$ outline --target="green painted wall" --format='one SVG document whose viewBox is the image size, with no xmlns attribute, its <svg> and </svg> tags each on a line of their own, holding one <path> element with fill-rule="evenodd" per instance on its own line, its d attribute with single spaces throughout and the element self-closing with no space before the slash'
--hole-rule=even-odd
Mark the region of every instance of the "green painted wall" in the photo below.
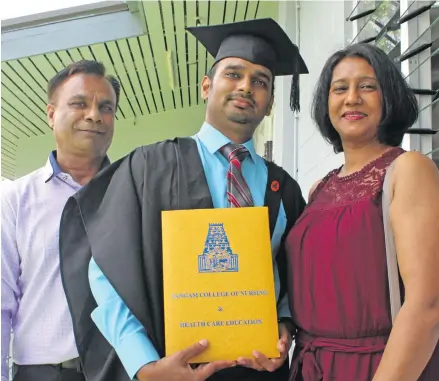
<svg viewBox="0 0 439 381">
<path fill-rule="evenodd" d="M 116 122 L 115 133 L 112 144 L 109 150 L 109 158 L 114 161 L 128 153 L 136 147 L 147 144 L 178 136 L 189 136 L 197 132 L 204 120 L 205 114 L 205 105 L 199 106 L 146 116 L 140 118 L 120 121 Z M 52 133 L 40 136 L 18 140 L 16 171 L 16 178 L 20 177 L 44 165 L 48 157 L 49 152 L 55 148 L 55 143 Z"/>
</svg>

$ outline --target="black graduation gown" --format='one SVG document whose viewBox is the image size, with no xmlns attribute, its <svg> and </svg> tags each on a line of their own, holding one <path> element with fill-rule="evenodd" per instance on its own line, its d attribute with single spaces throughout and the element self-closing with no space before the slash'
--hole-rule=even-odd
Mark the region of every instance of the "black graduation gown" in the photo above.
<svg viewBox="0 0 439 381">
<path fill-rule="evenodd" d="M 89 317 L 97 306 L 89 287 L 88 268 L 92 254 L 97 264 L 133 314 L 145 328 L 159 355 L 163 357 L 165 352 L 164 335 L 161 232 L 161 210 L 214 208 L 195 140 L 188 138 L 179 138 L 141 147 L 103 170 L 76 194 L 68 200 L 62 214 L 60 229 L 60 268 L 64 288 L 72 318 L 76 342 L 83 370 L 88 381 L 128 381 L 128 376 L 115 352 Z M 272 163 L 268 163 L 268 179 L 265 204 L 269 205 L 270 227 L 272 234 L 277 217 L 281 195 L 287 215 L 287 232 L 303 210 L 305 203 L 298 185 L 286 172 Z M 282 294 L 286 289 L 286 278 L 285 253 L 281 250 L 278 256 Z M 273 181 L 279 181 L 279 190 L 271 186 Z M 237 379 L 244 379 L 242 374 Z"/>
</svg>

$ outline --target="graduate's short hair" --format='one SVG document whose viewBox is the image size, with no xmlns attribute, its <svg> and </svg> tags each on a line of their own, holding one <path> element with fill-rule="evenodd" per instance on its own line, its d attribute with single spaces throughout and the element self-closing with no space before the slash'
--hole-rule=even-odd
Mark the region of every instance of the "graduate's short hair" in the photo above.
<svg viewBox="0 0 439 381">
<path fill-rule="evenodd" d="M 335 153 L 343 152 L 341 138 L 330 121 L 328 100 L 334 67 L 343 59 L 349 57 L 359 57 L 365 59 L 374 70 L 382 95 L 382 118 L 378 130 L 378 139 L 380 143 L 390 146 L 400 146 L 405 133 L 417 120 L 419 111 L 417 100 L 413 92 L 394 63 L 381 49 L 373 45 L 362 43 L 358 43 L 336 52 L 328 59 L 324 66 L 315 89 L 311 109 L 312 117 L 324 138 L 333 146 Z"/>
<path fill-rule="evenodd" d="M 116 107 L 119 101 L 120 89 L 120 84 L 116 77 L 110 75 L 106 75 L 106 69 L 104 65 L 100 62 L 92 60 L 83 60 L 72 63 L 57 73 L 48 83 L 47 93 L 49 102 L 53 102 L 54 95 L 56 91 L 63 82 L 70 77 L 77 74 L 85 74 L 94 75 L 105 78 L 109 81 L 115 92 L 116 96 Z"/>
</svg>

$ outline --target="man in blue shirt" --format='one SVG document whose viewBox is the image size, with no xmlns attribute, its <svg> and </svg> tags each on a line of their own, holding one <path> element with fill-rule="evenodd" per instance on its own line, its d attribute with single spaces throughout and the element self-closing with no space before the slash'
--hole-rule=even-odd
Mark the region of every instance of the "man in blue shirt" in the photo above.
<svg viewBox="0 0 439 381">
<path fill-rule="evenodd" d="M 252 139 L 253 133 L 264 117 L 270 114 L 273 103 L 274 75 L 304 74 L 307 70 L 297 48 L 271 18 L 209 27 L 188 28 L 215 58 L 213 67 L 201 83 L 202 97 L 207 101 L 206 119 L 198 134 L 191 138 L 177 139 L 139 148 L 110 167 L 67 203 L 62 219 L 60 245 L 64 284 L 76 332 L 76 341 L 87 379 L 92 381 L 137 379 L 141 381 L 194 380 L 243 380 L 280 381 L 288 379 L 288 355 L 293 333 L 286 293 L 285 257 L 281 245 L 282 240 L 303 209 L 305 204 L 297 183 L 284 171 L 256 154 Z M 203 340 L 172 356 L 164 357 L 163 310 L 160 215 L 161 210 L 261 206 L 269 206 L 271 238 L 280 335 L 278 346 L 281 358 L 270 359 L 255 351 L 253 359 L 239 358 L 236 362 L 220 361 L 195 367 L 188 366 L 188 361 L 205 350 L 208 344 Z M 297 106 L 297 80 L 292 91 L 292 105 Z M 87 265 L 88 274 L 83 271 Z"/>
</svg>

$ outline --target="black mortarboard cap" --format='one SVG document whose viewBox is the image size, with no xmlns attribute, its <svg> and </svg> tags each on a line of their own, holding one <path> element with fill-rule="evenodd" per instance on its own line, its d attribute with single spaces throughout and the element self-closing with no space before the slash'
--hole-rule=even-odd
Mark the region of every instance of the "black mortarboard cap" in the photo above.
<svg viewBox="0 0 439 381">
<path fill-rule="evenodd" d="M 300 110 L 299 95 L 299 74 L 307 74 L 308 70 L 304 61 L 299 52 L 298 48 L 290 39 L 277 22 L 270 18 L 265 18 L 231 23 L 207 26 L 199 26 L 186 28 L 206 49 L 215 59 L 213 65 L 226 57 L 237 57 L 267 68 L 272 72 L 274 76 L 293 75 L 290 100 L 290 106 L 293 111 Z"/>
</svg>

